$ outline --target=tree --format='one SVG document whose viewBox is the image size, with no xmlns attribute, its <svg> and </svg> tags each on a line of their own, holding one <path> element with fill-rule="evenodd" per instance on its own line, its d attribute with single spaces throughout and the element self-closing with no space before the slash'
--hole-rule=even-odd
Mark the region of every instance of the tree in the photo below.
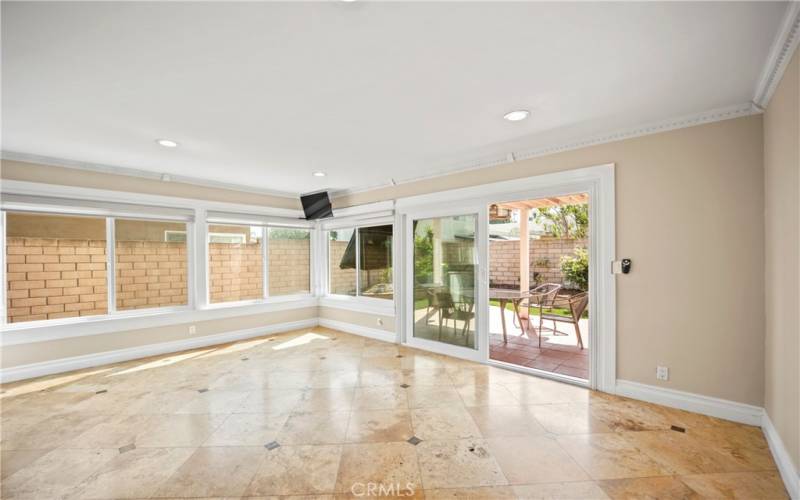
<svg viewBox="0 0 800 500">
<path fill-rule="evenodd" d="M 574 256 L 562 256 L 560 263 L 562 274 L 569 285 L 571 285 L 583 291 L 588 291 L 589 267 L 588 251 L 584 248 L 577 248 L 574 252 Z"/>
<path fill-rule="evenodd" d="M 423 234 L 419 234 L 419 232 L 415 230 L 414 241 L 415 248 L 414 252 L 415 280 L 420 283 L 430 282 L 433 274 L 433 229 L 429 227 L 425 229 Z"/>
<path fill-rule="evenodd" d="M 587 237 L 589 224 L 588 213 L 588 204 L 578 204 L 574 205 L 560 205 L 551 207 L 532 209 L 532 216 L 537 223 L 542 224 L 550 235 L 561 238 L 583 238 Z"/>
</svg>

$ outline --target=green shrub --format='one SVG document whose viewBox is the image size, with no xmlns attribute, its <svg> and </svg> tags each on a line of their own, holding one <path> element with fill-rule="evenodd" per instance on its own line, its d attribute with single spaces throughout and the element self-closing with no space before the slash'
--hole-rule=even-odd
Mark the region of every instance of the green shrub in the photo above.
<svg viewBox="0 0 800 500">
<path fill-rule="evenodd" d="M 577 248 L 572 256 L 562 256 L 560 263 L 562 274 L 569 285 L 584 291 L 588 290 L 589 268 L 589 262 L 588 253 L 585 248 Z"/>
</svg>

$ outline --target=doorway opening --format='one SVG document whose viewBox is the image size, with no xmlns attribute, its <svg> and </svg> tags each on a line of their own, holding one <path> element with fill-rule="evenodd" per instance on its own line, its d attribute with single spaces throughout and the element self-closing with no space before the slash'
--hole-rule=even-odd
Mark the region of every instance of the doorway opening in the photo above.
<svg viewBox="0 0 800 500">
<path fill-rule="evenodd" d="M 589 298 L 589 236 L 589 193 L 572 194 L 509 202 L 494 203 L 489 206 L 489 361 L 511 365 L 515 368 L 540 372 L 585 383 L 589 381 L 590 371 Z"/>
</svg>

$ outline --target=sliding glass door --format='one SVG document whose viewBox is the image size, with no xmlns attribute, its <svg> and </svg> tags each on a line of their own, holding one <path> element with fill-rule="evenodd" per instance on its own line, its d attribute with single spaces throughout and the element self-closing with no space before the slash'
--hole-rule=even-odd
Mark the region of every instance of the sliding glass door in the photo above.
<svg viewBox="0 0 800 500">
<path fill-rule="evenodd" d="M 480 340 L 477 335 L 479 314 L 478 299 L 479 294 L 478 237 L 478 214 L 465 214 L 434 217 L 411 218 L 408 229 L 410 240 L 407 273 L 410 279 L 408 292 L 411 296 L 410 325 L 408 343 L 423 348 L 457 356 L 477 359 Z"/>
</svg>

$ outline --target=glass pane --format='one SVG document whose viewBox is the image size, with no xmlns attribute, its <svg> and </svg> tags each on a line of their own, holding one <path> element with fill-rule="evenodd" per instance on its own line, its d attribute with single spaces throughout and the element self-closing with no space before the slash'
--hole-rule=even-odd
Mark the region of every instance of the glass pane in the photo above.
<svg viewBox="0 0 800 500">
<path fill-rule="evenodd" d="M 215 303 L 259 299 L 263 298 L 263 273 L 262 226 L 226 225 L 209 225 L 208 234 L 209 244 L 209 298 L 211 303 Z"/>
<path fill-rule="evenodd" d="M 7 216 L 6 241 L 7 265 L 6 273 L 7 305 L 7 322 L 19 322 L 107 314 L 106 253 L 106 230 L 104 218 L 82 217 L 8 212 Z"/>
<path fill-rule="evenodd" d="M 298 228 L 273 228 L 268 228 L 269 234 L 269 243 L 268 247 L 269 261 L 269 295 L 273 296 L 310 293 L 310 230 Z"/>
<path fill-rule="evenodd" d="M 116 308 L 121 311 L 126 310 L 188 305 L 187 277 L 186 223 L 144 220 L 115 219 L 115 250 Z"/>
<path fill-rule="evenodd" d="M 349 295 L 356 296 L 355 243 L 355 233 L 354 229 L 341 229 L 329 231 L 329 286 L 331 294 Z"/>
<path fill-rule="evenodd" d="M 475 289 L 476 215 L 459 216 L 418 220 L 414 222 L 414 336 L 475 349 Z"/>
<path fill-rule="evenodd" d="M 393 299 L 392 280 L 392 225 L 379 226 L 359 228 L 360 263 L 359 267 L 360 277 L 359 284 L 361 295 L 376 298 Z"/>
</svg>

